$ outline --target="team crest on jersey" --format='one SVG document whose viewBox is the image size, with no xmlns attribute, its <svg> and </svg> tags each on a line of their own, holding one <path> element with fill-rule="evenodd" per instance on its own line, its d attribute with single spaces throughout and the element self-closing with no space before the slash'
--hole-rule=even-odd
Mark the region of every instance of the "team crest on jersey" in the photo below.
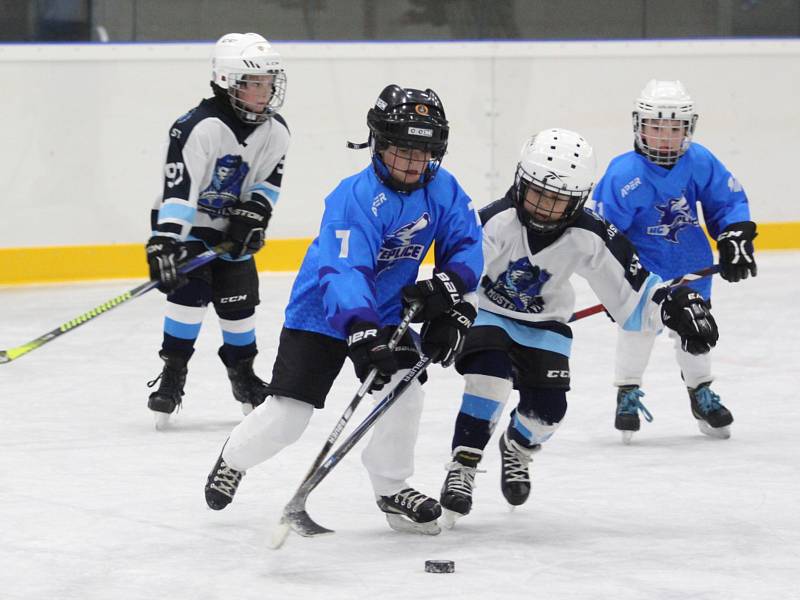
<svg viewBox="0 0 800 600">
<path fill-rule="evenodd" d="M 689 201 L 682 195 L 678 198 L 671 198 L 663 205 L 656 205 L 655 207 L 661 214 L 660 220 L 658 225 L 648 227 L 646 232 L 650 235 L 663 237 L 668 241 L 674 243 L 678 243 L 677 237 L 680 230 L 686 227 L 698 225 L 698 220 L 692 213 Z"/>
<path fill-rule="evenodd" d="M 525 257 L 508 264 L 508 268 L 493 283 L 488 276 L 483 277 L 482 285 L 484 292 L 489 299 L 500 307 L 513 311 L 529 313 L 541 313 L 544 307 L 544 301 L 541 295 L 542 286 L 551 278 L 551 274 L 538 266 L 530 264 L 529 258 Z"/>
<path fill-rule="evenodd" d="M 388 268 L 397 260 L 410 259 L 420 262 L 423 258 L 425 245 L 413 243 L 415 237 L 430 225 L 430 215 L 426 212 L 414 221 L 399 228 L 385 238 L 378 254 L 378 272 Z"/>
<path fill-rule="evenodd" d="M 239 200 L 244 180 L 249 171 L 249 165 L 238 155 L 229 154 L 217 159 L 213 172 L 212 180 L 208 187 L 199 194 L 198 206 L 212 217 L 212 219 L 227 216 L 231 207 Z"/>
</svg>

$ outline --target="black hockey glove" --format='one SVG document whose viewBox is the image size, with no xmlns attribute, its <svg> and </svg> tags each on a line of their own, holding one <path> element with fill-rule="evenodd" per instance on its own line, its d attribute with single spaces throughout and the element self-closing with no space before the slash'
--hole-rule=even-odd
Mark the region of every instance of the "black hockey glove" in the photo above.
<svg viewBox="0 0 800 600">
<path fill-rule="evenodd" d="M 374 323 L 360 322 L 351 326 L 347 340 L 348 353 L 354 365 L 356 375 L 362 383 L 373 368 L 378 369 L 378 373 L 373 381 L 370 391 L 380 390 L 398 370 L 399 366 L 393 350 L 389 349 L 388 344 L 395 328 L 389 327 L 380 329 Z"/>
<path fill-rule="evenodd" d="M 423 280 L 403 288 L 403 302 L 405 307 L 414 303 L 420 303 L 421 307 L 414 317 L 412 322 L 422 322 L 431 321 L 449 310 L 462 300 L 465 286 L 460 278 L 453 273 L 445 272 L 437 272 L 431 279 Z"/>
<path fill-rule="evenodd" d="M 423 353 L 432 359 L 434 363 L 441 363 L 443 367 L 450 367 L 463 346 L 467 330 L 472 326 L 477 315 L 475 308 L 470 303 L 462 301 L 455 306 L 446 313 L 424 324 L 421 331 Z"/>
<path fill-rule="evenodd" d="M 718 329 L 710 310 L 709 306 L 699 293 L 685 286 L 680 286 L 668 292 L 660 310 L 664 325 L 679 333 L 683 350 L 694 355 L 704 354 L 708 352 L 715 346 L 718 339 Z"/>
<path fill-rule="evenodd" d="M 753 240 L 757 235 L 755 222 L 745 221 L 729 225 L 717 238 L 717 248 L 719 253 L 720 275 L 724 279 L 733 283 L 757 275 L 757 268 L 754 258 Z"/>
<path fill-rule="evenodd" d="M 178 264 L 186 258 L 188 254 L 186 246 L 181 242 L 171 237 L 156 235 L 150 238 L 146 245 L 147 258 L 151 280 L 159 281 L 158 289 L 164 293 L 169 294 L 188 282 L 187 276 L 178 272 Z"/>
<path fill-rule="evenodd" d="M 233 208 L 230 213 L 230 221 L 228 229 L 228 238 L 236 244 L 230 253 L 232 257 L 237 258 L 245 254 L 256 254 L 265 244 L 265 231 L 271 216 L 272 210 L 271 206 L 251 200 L 243 203 Z"/>
</svg>

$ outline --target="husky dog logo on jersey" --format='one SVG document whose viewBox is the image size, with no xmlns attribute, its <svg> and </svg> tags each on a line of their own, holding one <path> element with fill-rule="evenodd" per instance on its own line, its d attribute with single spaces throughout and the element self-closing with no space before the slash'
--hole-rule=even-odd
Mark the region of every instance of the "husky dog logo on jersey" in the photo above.
<svg viewBox="0 0 800 600">
<path fill-rule="evenodd" d="M 656 205 L 655 207 L 661 214 L 660 221 L 658 225 L 648 227 L 646 232 L 650 235 L 665 237 L 666 240 L 673 243 L 678 243 L 677 235 L 681 229 L 685 227 L 698 225 L 698 219 L 692 214 L 689 202 L 682 194 L 680 198 L 671 198 L 663 205 Z"/>
<path fill-rule="evenodd" d="M 544 301 L 540 294 L 542 286 L 551 278 L 551 274 L 537 266 L 531 264 L 528 258 L 524 257 L 509 264 L 507 270 L 500 275 L 494 283 L 486 275 L 481 283 L 487 297 L 500 307 L 518 312 L 535 313 L 543 312 Z"/>
<path fill-rule="evenodd" d="M 228 209 L 239 200 L 243 183 L 249 171 L 249 165 L 238 155 L 229 154 L 217 159 L 213 172 L 212 180 L 208 187 L 199 194 L 198 205 L 213 218 L 227 216 Z"/>
<path fill-rule="evenodd" d="M 378 273 L 392 266 L 395 260 L 410 259 L 421 261 L 423 257 L 424 244 L 413 244 L 413 238 L 428 227 L 430 223 L 430 215 L 426 212 L 414 221 L 399 228 L 385 238 L 378 254 Z"/>
</svg>

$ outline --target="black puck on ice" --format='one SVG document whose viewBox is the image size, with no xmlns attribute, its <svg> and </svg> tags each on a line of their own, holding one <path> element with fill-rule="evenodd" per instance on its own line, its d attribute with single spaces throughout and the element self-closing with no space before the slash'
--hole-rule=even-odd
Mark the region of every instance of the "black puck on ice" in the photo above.
<svg viewBox="0 0 800 600">
<path fill-rule="evenodd" d="M 454 561 L 446 560 L 425 560 L 425 572 L 432 573 L 454 573 L 455 569 Z"/>
</svg>

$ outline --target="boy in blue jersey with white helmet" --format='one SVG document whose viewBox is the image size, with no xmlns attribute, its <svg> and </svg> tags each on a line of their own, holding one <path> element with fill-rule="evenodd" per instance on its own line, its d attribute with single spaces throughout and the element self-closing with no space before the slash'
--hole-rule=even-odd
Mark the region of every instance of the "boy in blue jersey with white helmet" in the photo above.
<svg viewBox="0 0 800 600">
<path fill-rule="evenodd" d="M 698 218 L 697 203 L 701 204 L 707 231 L 716 241 L 719 254 L 720 276 L 733 283 L 757 274 L 753 246 L 757 226 L 750 219 L 748 200 L 740 183 L 710 151 L 692 140 L 697 118 L 692 100 L 681 82 L 650 80 L 637 99 L 634 112 L 635 149 L 613 159 L 594 193 L 597 211 L 624 233 L 635 245 L 643 265 L 666 280 L 710 266 L 713 261 L 713 253 Z M 656 335 L 619 329 L 614 384 L 618 387 L 615 427 L 622 432 L 624 443 L 630 443 L 632 433 L 640 429 L 639 410 L 650 420 L 651 416 L 640 401 L 642 380 Z M 728 438 L 733 417 L 709 386 L 713 380 L 710 354 L 692 355 L 676 340 L 676 358 L 689 393 L 691 410 L 703 434 L 723 439 Z M 689 284 L 710 302 L 711 278 Z"/>
<path fill-rule="evenodd" d="M 477 311 L 464 296 L 475 291 L 483 266 L 480 225 L 470 200 L 450 173 L 439 167 L 448 143 L 449 127 L 441 101 L 434 91 L 386 86 L 368 113 L 369 141 L 373 163 L 359 173 L 343 180 L 327 198 L 319 235 L 311 244 L 295 281 L 287 309 L 267 400 L 234 429 L 209 477 L 205 490 L 208 506 L 219 511 L 231 502 L 244 472 L 296 441 L 307 427 L 314 408 L 321 408 L 347 357 L 353 362 L 357 376 L 363 381 L 373 368 L 379 371 L 372 388 L 377 400 L 386 395 L 420 357 L 409 331 L 393 351 L 387 345 L 402 317 L 405 303 L 415 301 L 423 306 L 415 320 L 423 322 L 422 350 L 436 362 L 450 363 Z M 430 534 L 440 533 L 437 521 L 442 509 L 437 501 L 414 489 L 406 482 L 413 472 L 413 453 L 423 400 L 422 383 L 416 380 L 377 423 L 362 456 L 379 505 L 392 528 Z M 433 278 L 415 283 L 421 262 L 435 241 L 435 267 Z"/>
</svg>

